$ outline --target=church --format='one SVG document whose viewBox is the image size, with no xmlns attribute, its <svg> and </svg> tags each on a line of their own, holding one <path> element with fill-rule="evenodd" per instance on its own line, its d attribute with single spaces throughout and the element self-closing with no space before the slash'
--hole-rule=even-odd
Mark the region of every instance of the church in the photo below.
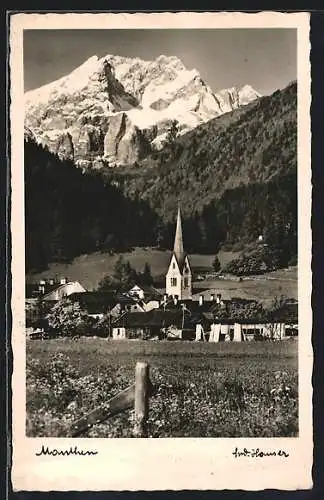
<svg viewBox="0 0 324 500">
<path fill-rule="evenodd" d="M 192 300 L 192 273 L 188 255 L 185 254 L 184 250 L 182 229 L 181 212 L 179 206 L 178 210 L 175 236 L 173 253 L 166 276 L 166 294 L 171 297 L 181 300 Z"/>
<path fill-rule="evenodd" d="M 137 295 L 142 309 L 129 310 L 119 315 L 112 323 L 112 339 L 138 338 L 143 339 L 176 339 L 212 342 L 235 342 L 265 339 L 278 340 L 297 335 L 298 325 L 297 304 L 292 304 L 293 310 L 288 324 L 283 314 L 279 312 L 277 318 L 273 321 L 258 316 L 252 317 L 250 312 L 252 303 L 256 303 L 256 299 L 242 299 L 238 298 L 222 299 L 221 294 L 211 294 L 207 301 L 202 294 L 197 301 L 193 295 L 193 275 L 189 257 L 184 250 L 181 211 L 179 206 L 177 216 L 173 250 L 166 276 L 165 294 L 162 301 L 158 296 L 150 303 L 145 302 L 145 290 L 139 286 L 134 286 L 129 292 L 129 296 Z M 247 315 L 243 316 L 244 307 Z M 153 293 L 151 287 L 149 294 Z"/>
</svg>

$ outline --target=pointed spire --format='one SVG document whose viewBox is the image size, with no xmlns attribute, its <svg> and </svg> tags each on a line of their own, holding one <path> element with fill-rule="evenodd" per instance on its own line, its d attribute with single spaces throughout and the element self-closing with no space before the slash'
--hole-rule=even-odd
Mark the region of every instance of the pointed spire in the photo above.
<svg viewBox="0 0 324 500">
<path fill-rule="evenodd" d="M 179 264 L 180 266 L 184 258 L 184 249 L 183 245 L 182 226 L 181 217 L 180 204 L 178 207 L 177 220 L 175 237 L 174 246 L 174 253 L 176 257 Z"/>
</svg>

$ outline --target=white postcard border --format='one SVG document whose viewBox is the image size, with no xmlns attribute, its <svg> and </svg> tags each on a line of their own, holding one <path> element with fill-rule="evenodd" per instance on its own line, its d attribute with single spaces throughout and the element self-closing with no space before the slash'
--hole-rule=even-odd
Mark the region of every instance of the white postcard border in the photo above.
<svg viewBox="0 0 324 500">
<path fill-rule="evenodd" d="M 12 205 L 11 220 L 12 242 L 12 327 L 13 373 L 12 380 L 13 402 L 13 452 L 12 481 L 14 490 L 42 491 L 89 490 L 95 491 L 120 490 L 209 490 L 232 489 L 258 490 L 273 488 L 285 490 L 306 489 L 312 486 L 311 472 L 313 451 L 312 422 L 312 387 L 311 382 L 313 355 L 311 340 L 312 317 L 311 300 L 311 169 L 310 136 L 310 72 L 309 13 L 295 13 L 263 12 L 256 14 L 226 12 L 218 13 L 185 13 L 118 14 L 14 14 L 10 18 L 11 172 Z M 26 398 L 25 389 L 25 358 L 24 303 L 25 299 L 24 234 L 23 81 L 23 29 L 96 29 L 229 28 L 268 28 L 296 28 L 298 33 L 298 206 L 299 227 L 298 284 L 299 308 L 299 438 L 237 439 L 233 438 L 115 439 L 65 439 L 26 438 L 25 433 Z M 79 449 L 89 449 L 99 451 L 95 457 L 38 457 L 34 454 L 40 449 L 42 444 L 49 447 L 64 448 L 77 445 Z M 234 458 L 233 453 L 235 446 L 268 450 L 285 450 L 290 457 L 269 457 L 261 459 Z"/>
</svg>

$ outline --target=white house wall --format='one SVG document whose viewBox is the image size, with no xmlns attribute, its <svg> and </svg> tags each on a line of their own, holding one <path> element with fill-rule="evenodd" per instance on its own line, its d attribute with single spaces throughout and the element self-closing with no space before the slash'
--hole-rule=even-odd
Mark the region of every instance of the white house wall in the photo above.
<svg viewBox="0 0 324 500">
<path fill-rule="evenodd" d="M 234 342 L 247 341 L 252 339 L 257 330 L 259 330 L 261 335 L 265 338 L 280 340 L 285 338 L 285 323 L 278 323 L 272 324 L 260 323 L 252 324 L 236 323 L 233 325 L 214 323 L 216 324 L 211 324 L 211 328 L 209 338 L 209 342 L 219 342 L 221 334 L 225 341 L 229 341 L 231 330 L 234 332 L 233 339 Z M 202 336 L 200 328 L 200 324 L 196 324 L 196 340 L 201 340 Z"/>
<path fill-rule="evenodd" d="M 243 340 L 242 335 L 242 329 L 241 324 L 237 323 L 235 323 L 234 326 L 234 334 L 233 341 L 235 342 L 239 342 Z"/>
<path fill-rule="evenodd" d="M 126 337 L 126 329 L 123 327 L 117 327 L 119 328 L 114 327 L 112 331 L 112 338 L 115 340 L 125 339 Z"/>
<path fill-rule="evenodd" d="M 196 326 L 195 337 L 195 341 L 199 341 L 203 340 L 204 336 L 204 331 L 202 326 L 199 322 Z"/>
<path fill-rule="evenodd" d="M 154 309 L 160 308 L 159 307 L 159 302 L 157 301 L 152 300 L 147 303 L 144 304 L 144 308 L 145 312 L 148 312 Z"/>
<path fill-rule="evenodd" d="M 86 292 L 86 291 L 79 282 L 69 282 L 63 285 L 49 293 L 44 296 L 44 300 L 54 301 L 58 301 L 72 294 L 77 293 L 82 293 Z"/>
<path fill-rule="evenodd" d="M 211 326 L 210 336 L 209 338 L 209 342 L 219 342 L 221 330 L 221 325 L 216 323 L 215 325 L 214 322 Z"/>
<path fill-rule="evenodd" d="M 140 300 L 144 299 L 144 291 L 137 285 L 135 285 L 129 292 L 128 291 L 129 295 L 138 297 Z"/>
<path fill-rule="evenodd" d="M 166 277 L 166 291 L 167 295 L 175 297 L 176 296 L 181 297 L 181 275 L 177 261 L 174 255 L 172 257 Z M 172 280 L 173 280 L 176 279 L 176 285 L 172 285 L 171 279 Z"/>
</svg>

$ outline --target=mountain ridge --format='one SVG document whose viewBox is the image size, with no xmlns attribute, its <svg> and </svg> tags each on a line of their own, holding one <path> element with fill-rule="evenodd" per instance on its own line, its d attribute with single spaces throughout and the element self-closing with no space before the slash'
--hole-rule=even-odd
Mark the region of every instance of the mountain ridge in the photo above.
<svg viewBox="0 0 324 500">
<path fill-rule="evenodd" d="M 177 133 L 181 135 L 215 117 L 249 103 L 261 96 L 251 86 L 246 85 L 239 89 L 234 87 L 214 93 L 196 69 L 188 70 L 178 58 L 161 55 L 153 61 L 145 61 L 139 58 L 127 58 L 120 56 L 108 55 L 101 58 L 94 56 L 88 59 L 69 74 L 38 88 L 25 93 L 25 124 L 33 133 L 38 141 L 62 157 L 73 159 L 82 166 L 92 166 L 99 168 L 106 164 L 112 165 L 134 163 L 146 156 L 149 151 L 162 149 L 171 127 L 174 121 L 177 127 Z M 117 143 L 117 137 L 123 140 Z"/>
<path fill-rule="evenodd" d="M 293 82 L 281 91 L 277 91 L 270 96 L 263 97 L 231 112 L 204 123 L 180 137 L 160 151 L 152 154 L 139 163 L 138 168 L 107 170 L 106 175 L 114 180 L 122 186 L 127 196 L 140 196 L 149 202 L 164 218 L 168 218 L 179 202 L 183 205 L 183 211 L 190 215 L 221 196 L 224 191 L 257 182 L 266 183 L 278 175 L 297 174 L 297 83 Z"/>
<path fill-rule="evenodd" d="M 75 168 L 75 161 L 63 160 L 38 144 L 31 130 L 25 128 L 25 157 L 24 162 L 26 190 L 26 262 L 29 269 L 45 266 L 50 262 L 69 259 L 81 254 L 100 250 L 118 252 L 133 246 L 155 246 L 171 249 L 174 236 L 174 215 L 180 202 L 187 250 L 193 252 L 216 252 L 220 245 L 243 245 L 256 240 L 261 233 L 265 242 L 280 250 L 282 256 L 280 266 L 295 260 L 297 253 L 297 87 L 295 82 L 286 88 L 209 121 L 170 142 L 160 151 L 150 152 L 140 163 L 118 168 L 108 168 L 100 170 Z M 114 119 L 120 120 L 120 127 L 127 127 L 125 114 L 115 114 Z M 115 144 L 112 130 L 105 140 Z M 68 141 L 61 146 L 68 150 Z"/>
</svg>

